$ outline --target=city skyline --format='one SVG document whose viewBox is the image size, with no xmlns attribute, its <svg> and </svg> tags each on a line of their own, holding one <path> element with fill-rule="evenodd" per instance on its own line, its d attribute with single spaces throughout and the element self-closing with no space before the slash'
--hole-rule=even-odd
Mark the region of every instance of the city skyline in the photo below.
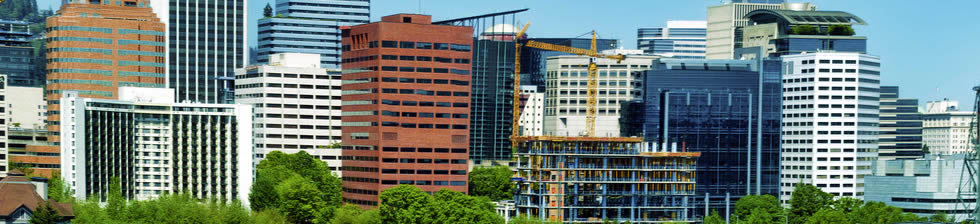
<svg viewBox="0 0 980 224">
<path fill-rule="evenodd" d="M 926 26 L 951 21 L 967 21 L 971 14 L 965 10 L 980 7 L 980 1 L 958 1 L 954 4 L 922 4 L 908 5 L 894 4 L 886 9 L 880 5 L 894 2 L 877 1 L 818 0 L 810 1 L 791 0 L 787 2 L 810 2 L 816 5 L 818 10 L 846 11 L 859 16 L 867 21 L 867 26 L 854 26 L 855 32 L 868 37 L 868 52 L 882 58 L 883 68 L 882 85 L 896 85 L 901 87 L 901 95 L 918 98 L 923 101 L 941 100 L 947 98 L 961 102 L 961 109 L 972 109 L 973 93 L 970 88 L 980 83 L 980 68 L 965 66 L 970 64 L 970 53 L 980 51 L 980 44 L 957 44 L 971 42 L 969 37 L 980 35 L 980 29 L 933 29 L 928 32 L 909 32 L 907 27 Z M 480 2 L 479 1 L 421 1 L 421 14 L 430 14 L 435 21 L 524 8 L 530 8 L 529 12 L 524 13 L 522 23 L 533 22 L 536 28 L 528 34 L 532 37 L 575 37 L 596 28 L 602 38 L 618 39 L 626 49 L 636 49 L 637 27 L 662 27 L 669 20 L 705 20 L 707 7 L 720 4 L 725 1 L 713 0 L 670 2 L 633 2 L 632 7 L 621 7 L 629 4 L 602 4 L 589 6 L 596 12 L 607 12 L 622 11 L 626 13 L 591 16 L 581 16 L 578 5 L 586 4 L 586 1 L 576 0 L 563 4 L 554 4 L 542 1 L 509 1 Z M 419 1 L 376 0 L 371 3 L 372 11 L 370 21 L 378 21 L 382 16 L 400 13 L 419 13 Z M 250 1 L 248 12 L 249 30 L 255 30 L 266 3 L 275 3 L 271 0 Z M 41 0 L 37 3 L 40 9 L 51 8 L 57 10 L 61 3 L 56 0 Z M 947 12 L 934 14 L 929 17 L 913 18 L 893 17 L 900 14 L 913 15 L 922 11 Z M 922 57 L 933 49 L 947 49 L 943 57 Z M 256 46 L 255 33 L 249 33 L 250 48 Z M 929 39 L 938 36 L 946 37 L 948 41 L 934 42 Z M 964 66 L 919 66 L 948 64 Z M 917 45 L 903 44 L 908 42 L 929 43 Z M 937 74 L 945 78 L 938 80 L 934 78 Z"/>
</svg>

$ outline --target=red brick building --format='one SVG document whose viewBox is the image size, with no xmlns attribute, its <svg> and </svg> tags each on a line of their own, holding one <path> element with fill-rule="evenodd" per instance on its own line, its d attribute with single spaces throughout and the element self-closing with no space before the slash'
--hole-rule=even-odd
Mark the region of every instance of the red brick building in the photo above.
<svg viewBox="0 0 980 224">
<path fill-rule="evenodd" d="M 444 188 L 467 193 L 467 163 L 469 148 L 470 83 L 472 27 L 432 25 L 430 15 L 399 14 L 384 17 L 379 22 L 343 28 L 343 68 L 357 72 L 343 74 L 342 118 L 343 148 L 343 197 L 345 202 L 365 206 L 377 206 L 379 192 L 401 184 L 412 184 L 428 192 L 434 192 Z"/>
<path fill-rule="evenodd" d="M 47 34 L 46 45 L 47 69 L 45 95 L 48 101 L 47 110 L 47 128 L 50 134 L 47 145 L 27 145 L 24 155 L 10 155 L 10 161 L 26 165 L 34 170 L 35 175 L 48 176 L 60 169 L 60 157 L 51 155 L 60 155 L 60 98 L 65 91 L 77 91 L 81 97 L 107 99 L 117 99 L 119 86 L 154 87 L 165 87 L 166 76 L 165 65 L 165 25 L 151 9 L 149 0 L 87 0 L 83 1 L 71 1 L 61 6 L 56 15 L 46 18 Z"/>
</svg>

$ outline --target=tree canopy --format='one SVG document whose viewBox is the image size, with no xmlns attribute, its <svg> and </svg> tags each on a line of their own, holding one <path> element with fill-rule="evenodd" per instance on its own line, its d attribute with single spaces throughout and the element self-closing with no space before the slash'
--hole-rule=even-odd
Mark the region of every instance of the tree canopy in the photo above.
<svg viewBox="0 0 980 224">
<path fill-rule="evenodd" d="M 55 224 L 59 222 L 62 218 L 57 212 L 51 205 L 48 201 L 44 201 L 36 207 L 31 216 L 29 222 L 31 224 Z"/>
<path fill-rule="evenodd" d="M 514 184 L 510 179 L 513 174 L 509 168 L 504 166 L 496 166 L 492 167 L 475 167 L 469 174 L 469 193 L 473 196 L 483 196 L 488 198 L 493 201 L 513 199 L 512 192 L 513 192 Z"/>
<path fill-rule="evenodd" d="M 904 213 L 900 208 L 887 205 L 881 202 L 867 202 L 851 197 L 841 197 L 835 200 L 833 196 L 812 185 L 799 183 L 795 187 L 789 202 L 790 207 L 787 211 L 780 206 L 778 199 L 770 195 L 764 195 L 746 196 L 737 201 L 735 210 L 737 219 L 736 223 L 785 223 L 784 217 L 789 216 L 788 222 L 796 224 L 821 224 L 844 223 L 883 224 L 902 222 L 931 221 L 927 218 L 921 217 L 911 213 Z M 935 220 L 949 220 L 943 215 L 934 215 Z M 709 216 L 706 221 L 713 218 Z"/>
<path fill-rule="evenodd" d="M 335 209 L 341 207 L 341 180 L 331 172 L 326 163 L 317 159 L 302 151 L 291 155 L 276 151 L 268 154 L 257 166 L 256 177 L 249 195 L 252 210 L 259 211 L 270 209 L 275 209 L 282 212 L 289 222 L 296 223 L 325 223 L 331 220 Z"/>
<path fill-rule="evenodd" d="M 465 223 L 492 224 L 504 223 L 503 219 L 495 213 L 493 205 L 485 198 L 468 196 L 462 193 L 444 189 L 437 192 L 432 196 L 413 185 L 401 185 L 384 191 L 380 195 L 381 202 L 379 208 L 382 223 L 430 223 L 434 224 Z"/>
</svg>

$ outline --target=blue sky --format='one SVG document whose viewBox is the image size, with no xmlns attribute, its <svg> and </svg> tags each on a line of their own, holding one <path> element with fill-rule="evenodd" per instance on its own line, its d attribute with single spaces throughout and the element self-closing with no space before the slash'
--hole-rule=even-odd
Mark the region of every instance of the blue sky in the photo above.
<svg viewBox="0 0 980 224">
<path fill-rule="evenodd" d="M 866 20 L 869 25 L 855 27 L 857 34 L 868 37 L 868 52 L 882 58 L 882 85 L 900 85 L 900 96 L 904 98 L 918 98 L 923 108 L 926 101 L 947 98 L 960 101 L 963 110 L 972 110 L 973 91 L 972 87 L 980 84 L 980 64 L 977 60 L 980 56 L 980 41 L 974 39 L 980 35 L 980 25 L 973 23 L 977 17 L 975 9 L 980 8 L 980 1 L 966 0 L 945 1 L 941 4 L 924 4 L 920 1 L 868 0 L 812 0 L 819 10 L 833 10 L 850 12 Z M 533 22 L 528 34 L 534 37 L 575 37 L 594 29 L 604 38 L 619 39 L 625 48 L 636 48 L 636 28 L 663 26 L 667 20 L 704 20 L 707 6 L 721 4 L 721 0 L 641 0 L 619 1 L 551 0 L 433 0 L 423 1 L 415 0 L 372 0 L 371 21 L 377 21 L 381 16 L 399 13 L 419 13 L 432 15 L 434 21 L 523 8 L 531 8 L 526 12 L 522 13 L 519 20 Z M 256 30 L 255 22 L 261 16 L 263 6 L 275 0 L 249 0 L 250 30 Z M 60 6 L 60 0 L 39 0 L 41 9 Z M 249 37 L 254 45 L 255 36 L 254 32 Z"/>
</svg>

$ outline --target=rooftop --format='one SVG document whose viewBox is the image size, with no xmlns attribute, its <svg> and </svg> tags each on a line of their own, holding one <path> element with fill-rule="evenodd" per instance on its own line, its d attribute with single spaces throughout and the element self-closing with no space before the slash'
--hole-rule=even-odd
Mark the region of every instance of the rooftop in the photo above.
<svg viewBox="0 0 980 224">
<path fill-rule="evenodd" d="M 864 20 L 850 13 L 841 11 L 805 11 L 783 10 L 758 9 L 746 14 L 743 18 L 749 19 L 753 23 L 761 24 L 772 23 L 779 23 L 789 25 L 801 25 L 805 24 L 812 25 L 836 25 L 840 24 L 847 25 L 868 25 Z"/>
</svg>

